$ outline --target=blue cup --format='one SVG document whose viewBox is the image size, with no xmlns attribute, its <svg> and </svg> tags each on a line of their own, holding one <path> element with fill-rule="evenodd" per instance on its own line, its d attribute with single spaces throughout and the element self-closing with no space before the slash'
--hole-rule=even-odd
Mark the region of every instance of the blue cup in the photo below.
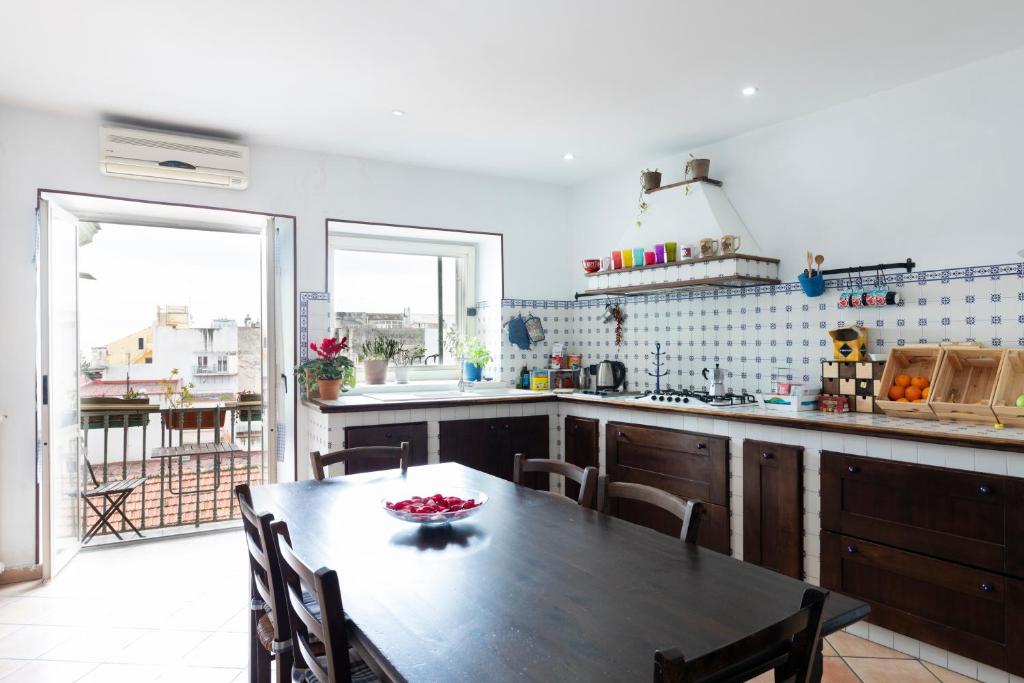
<svg viewBox="0 0 1024 683">
<path fill-rule="evenodd" d="M 825 290 L 825 282 L 823 277 L 820 273 L 809 277 L 805 271 L 799 274 L 798 280 L 804 293 L 809 297 L 817 297 L 822 295 Z"/>
</svg>

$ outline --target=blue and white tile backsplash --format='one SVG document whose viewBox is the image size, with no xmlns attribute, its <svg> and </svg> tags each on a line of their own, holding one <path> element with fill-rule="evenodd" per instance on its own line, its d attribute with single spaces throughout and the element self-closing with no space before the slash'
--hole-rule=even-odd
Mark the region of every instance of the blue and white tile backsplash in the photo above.
<svg viewBox="0 0 1024 683">
<path fill-rule="evenodd" d="M 728 373 L 729 390 L 768 391 L 774 374 L 781 368 L 796 381 L 815 382 L 820 378 L 820 361 L 831 356 L 831 343 L 827 330 L 855 323 L 868 327 L 872 352 L 885 359 L 890 348 L 907 344 L 970 341 L 993 347 L 1024 347 L 1024 263 L 887 274 L 886 283 L 904 297 L 898 306 L 838 309 L 838 292 L 849 288 L 846 279 L 831 281 L 822 297 L 806 298 L 797 283 L 702 292 L 674 292 L 615 299 L 626 315 L 622 347 L 614 346 L 614 325 L 601 322 L 607 298 L 597 297 L 577 301 L 504 299 L 501 306 L 502 323 L 518 313 L 538 315 L 548 333 L 545 341 L 524 351 L 510 345 L 503 330 L 501 334 L 501 379 L 514 379 L 525 362 L 531 368 L 545 365 L 553 342 L 565 342 L 568 353 L 582 353 L 587 364 L 613 358 L 626 363 L 630 390 L 653 389 L 653 378 L 645 374 L 651 367 L 655 342 L 662 342 L 663 368 L 671 372 L 663 381 L 663 386 L 694 388 L 702 386 L 701 369 L 719 363 Z M 493 339 L 494 322 L 489 320 L 489 336 Z M 873 276 L 862 283 L 870 289 Z"/>
</svg>

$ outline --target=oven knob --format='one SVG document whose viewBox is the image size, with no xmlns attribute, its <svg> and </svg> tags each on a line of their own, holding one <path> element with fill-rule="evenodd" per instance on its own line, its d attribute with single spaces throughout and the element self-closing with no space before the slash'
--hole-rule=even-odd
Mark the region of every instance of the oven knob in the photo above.
<svg viewBox="0 0 1024 683">
<path fill-rule="evenodd" d="M 683 397 L 682 402 L 685 403 L 689 403 L 690 400 L 689 397 Z"/>
<path fill-rule="evenodd" d="M 659 395 L 658 398 L 659 401 L 664 401 L 665 399 L 666 398 L 662 395 Z"/>
<path fill-rule="evenodd" d="M 657 401 L 659 397 L 652 395 L 651 398 L 652 401 Z"/>
<path fill-rule="evenodd" d="M 678 396 L 677 395 L 674 399 L 677 403 L 681 401 L 681 398 Z"/>
</svg>

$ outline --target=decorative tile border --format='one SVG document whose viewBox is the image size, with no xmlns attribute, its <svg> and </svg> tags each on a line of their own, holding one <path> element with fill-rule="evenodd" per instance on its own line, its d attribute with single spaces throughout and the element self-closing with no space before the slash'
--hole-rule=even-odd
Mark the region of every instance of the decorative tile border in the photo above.
<svg viewBox="0 0 1024 683">
<path fill-rule="evenodd" d="M 299 359 L 300 363 L 304 362 L 308 359 L 309 343 L 309 301 L 330 301 L 330 293 L 318 291 L 304 291 L 299 293 Z"/>
</svg>

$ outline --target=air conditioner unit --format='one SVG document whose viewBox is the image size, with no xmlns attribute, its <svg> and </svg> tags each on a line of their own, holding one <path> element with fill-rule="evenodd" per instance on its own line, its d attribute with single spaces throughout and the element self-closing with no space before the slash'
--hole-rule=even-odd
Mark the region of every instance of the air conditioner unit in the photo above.
<svg viewBox="0 0 1024 683">
<path fill-rule="evenodd" d="M 222 141 L 150 131 L 103 126 L 100 130 L 100 169 L 103 174 L 111 176 L 216 187 L 241 190 L 248 186 L 249 150 L 247 146 Z"/>
</svg>

